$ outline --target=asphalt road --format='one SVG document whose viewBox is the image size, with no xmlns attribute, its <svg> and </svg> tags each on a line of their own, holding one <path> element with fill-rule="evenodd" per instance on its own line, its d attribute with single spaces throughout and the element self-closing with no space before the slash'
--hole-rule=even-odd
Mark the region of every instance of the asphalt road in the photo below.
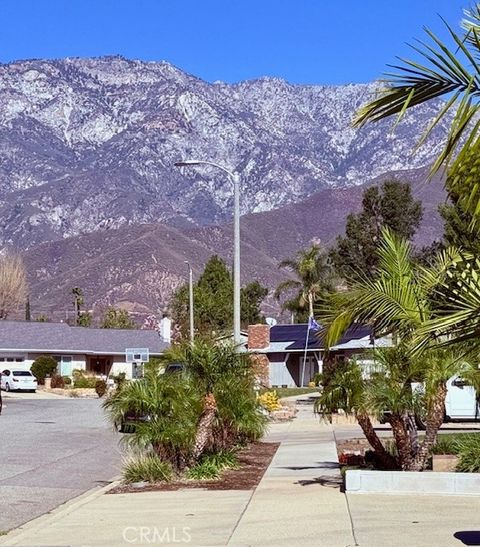
<svg viewBox="0 0 480 547">
<path fill-rule="evenodd" d="M 40 399 L 32 395 L 28 398 L 4 398 L 3 412 L 0 416 L 1 439 L 0 444 L 0 532 L 12 529 L 50 510 L 93 487 L 106 484 L 119 475 L 121 466 L 121 449 L 118 443 L 120 437 L 106 421 L 99 399 Z"/>
</svg>

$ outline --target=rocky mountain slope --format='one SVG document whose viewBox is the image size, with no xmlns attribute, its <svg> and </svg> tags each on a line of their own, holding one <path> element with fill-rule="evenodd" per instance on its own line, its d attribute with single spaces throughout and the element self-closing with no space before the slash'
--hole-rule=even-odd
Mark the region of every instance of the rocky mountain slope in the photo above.
<svg viewBox="0 0 480 547">
<path fill-rule="evenodd" d="M 70 293 L 72 287 L 79 286 L 84 289 L 87 304 L 97 316 L 109 305 L 118 305 L 140 315 L 165 309 L 173 291 L 187 279 L 186 259 L 192 264 L 195 276 L 199 275 L 209 257 L 215 253 L 220 255 L 231 265 L 233 233 L 231 221 L 227 224 L 194 228 L 177 228 L 156 224 L 123 227 L 117 230 L 93 233 L 39 245 L 25 252 L 25 258 L 30 278 L 32 307 L 34 314 L 45 313 L 52 318 L 63 319 L 72 313 Z M 287 271 L 278 269 L 278 263 L 284 258 L 295 255 L 298 250 L 314 241 L 320 241 L 326 248 L 332 244 L 336 235 L 342 232 L 347 214 L 360 209 L 361 197 L 365 185 L 348 188 L 329 188 L 316 193 L 301 202 L 265 212 L 244 215 L 241 220 L 242 283 L 256 279 L 271 289 L 292 275 Z M 414 170 L 395 174 L 405 180 L 411 180 L 414 195 L 424 203 L 424 218 L 416 238 L 418 247 L 428 243 L 441 234 L 441 223 L 437 211 L 438 204 L 444 199 L 443 182 L 437 178 L 429 184 L 425 182 L 426 170 Z M 278 317 L 279 306 L 270 294 L 263 306 L 264 313 Z"/>
<path fill-rule="evenodd" d="M 374 95 L 378 84 L 348 85 L 335 87 L 291 85 L 280 79 L 267 78 L 235 84 L 209 83 L 187 74 L 165 62 L 143 62 L 114 57 L 92 59 L 32 60 L 0 65 L 0 244 L 27 249 L 41 243 L 93 232 L 158 221 L 176 227 L 194 227 L 227 220 L 231 213 L 231 188 L 222 173 L 207 169 L 197 171 L 172 167 L 175 161 L 185 157 L 215 160 L 238 170 L 242 178 L 242 213 L 268 211 L 300 201 L 323 189 L 352 187 L 367 182 L 387 171 L 419 168 L 429 164 L 437 152 L 445 127 L 439 124 L 431 141 L 415 155 L 410 154 L 422 128 L 434 115 L 436 105 L 418 107 L 393 134 L 388 131 L 389 121 L 356 130 L 350 125 L 356 109 Z"/>
<path fill-rule="evenodd" d="M 0 246 L 23 250 L 30 276 L 32 308 L 59 319 L 71 306 L 69 292 L 74 285 L 84 288 L 87 303 L 96 310 L 115 303 L 141 313 L 163 309 L 175 287 L 186 278 L 185 260 L 190 260 L 197 274 L 211 254 L 218 253 L 230 262 L 232 198 L 230 183 L 220 171 L 209 169 L 175 168 L 174 163 L 183 158 L 210 159 L 236 170 L 241 174 L 242 212 L 242 266 L 245 281 L 256 278 L 272 288 L 288 274 L 278 271 L 277 262 L 317 238 L 327 245 L 343 228 L 346 214 L 359 208 L 362 188 L 391 174 L 412 181 L 416 193 L 425 201 L 426 217 L 418 241 L 427 243 L 440 231 L 436 205 L 443 197 L 440 181 L 425 187 L 425 170 L 439 151 L 448 119 L 441 121 L 429 142 L 415 154 L 411 153 L 420 133 L 439 108 L 439 103 L 417 107 L 392 134 L 389 121 L 353 130 L 351 121 L 357 108 L 374 96 L 379 84 L 332 86 L 292 85 L 280 79 L 268 78 L 231 84 L 204 82 L 164 62 L 144 62 L 115 57 L 91 59 L 33 60 L 0 65 Z M 275 303 L 268 301 L 267 313 Z"/>
</svg>

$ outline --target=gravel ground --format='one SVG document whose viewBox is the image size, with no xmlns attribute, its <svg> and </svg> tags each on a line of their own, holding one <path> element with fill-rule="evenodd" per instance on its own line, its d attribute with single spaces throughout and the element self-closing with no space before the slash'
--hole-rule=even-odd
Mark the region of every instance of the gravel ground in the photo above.
<svg viewBox="0 0 480 547">
<path fill-rule="evenodd" d="M 106 421 L 99 400 L 79 399 L 36 399 L 34 395 L 27 398 L 4 398 L 3 412 L 0 416 L 1 439 L 0 448 L 0 531 L 6 531 L 49 511 L 66 501 L 96 486 L 105 484 L 120 473 L 121 451 L 118 444 L 120 437 Z"/>
</svg>

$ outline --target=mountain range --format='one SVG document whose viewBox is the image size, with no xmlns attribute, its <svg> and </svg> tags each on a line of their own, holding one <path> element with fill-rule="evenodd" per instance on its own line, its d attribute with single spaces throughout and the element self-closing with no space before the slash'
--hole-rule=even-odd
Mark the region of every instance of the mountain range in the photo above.
<svg viewBox="0 0 480 547">
<path fill-rule="evenodd" d="M 354 130 L 351 123 L 357 108 L 375 96 L 379 83 L 336 86 L 294 85 L 272 77 L 232 84 L 205 82 L 165 62 L 132 61 L 118 56 L 91 59 L 29 60 L 0 65 L 0 247 L 15 248 L 23 252 L 30 276 L 32 307 L 57 316 L 70 307 L 69 290 L 74 286 L 83 287 L 89 306 L 98 309 L 115 303 L 142 314 L 164 308 L 173 289 L 186 278 L 185 259 L 191 262 L 197 274 L 214 251 L 230 261 L 232 198 L 231 184 L 219 170 L 173 167 L 182 158 L 209 159 L 239 172 L 241 179 L 242 235 L 242 265 L 245 280 L 256 278 L 272 288 L 289 273 L 278 271 L 277 262 L 317 238 L 327 245 L 343 230 L 346 214 L 359 208 L 362 189 L 392 175 L 412 182 L 415 194 L 423 198 L 427 214 L 417 240 L 426 244 L 440 232 L 436 206 L 444 197 L 441 181 L 425 184 L 426 171 L 442 145 L 449 119 L 444 118 L 422 149 L 413 154 L 415 143 L 440 106 L 438 101 L 415 108 L 392 133 L 389 120 Z"/>
</svg>

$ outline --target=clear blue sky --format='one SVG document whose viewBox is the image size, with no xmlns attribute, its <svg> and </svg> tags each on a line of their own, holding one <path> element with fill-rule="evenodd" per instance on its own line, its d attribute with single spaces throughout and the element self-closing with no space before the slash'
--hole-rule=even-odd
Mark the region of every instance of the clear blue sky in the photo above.
<svg viewBox="0 0 480 547">
<path fill-rule="evenodd" d="M 19 59 L 120 54 L 130 58 L 149 60 L 166 60 L 195 75 L 210 81 L 219 80 L 231 82 L 267 75 L 281 77 L 296 83 L 341 83 L 370 81 L 381 75 L 387 63 L 394 61 L 395 56 L 409 53 L 404 43 L 422 35 L 422 24 L 444 33 L 439 13 L 455 27 L 462 17 L 462 7 L 470 4 L 469 0 L 0 0 L 0 62 L 7 62 Z"/>
</svg>

